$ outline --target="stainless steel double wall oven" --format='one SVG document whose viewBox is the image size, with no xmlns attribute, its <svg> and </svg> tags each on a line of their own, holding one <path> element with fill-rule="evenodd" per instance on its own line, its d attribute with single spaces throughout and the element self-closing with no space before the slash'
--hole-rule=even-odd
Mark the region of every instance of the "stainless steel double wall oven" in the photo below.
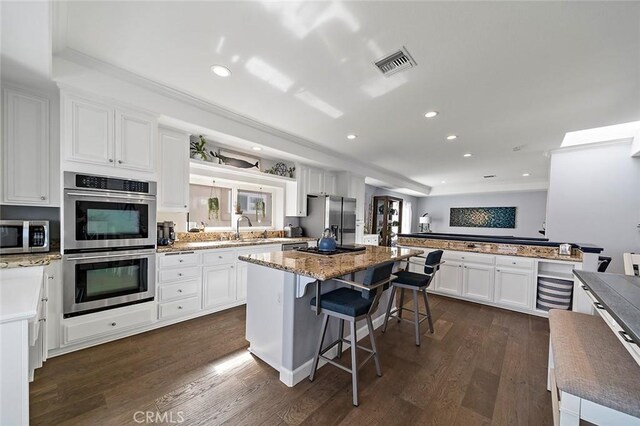
<svg viewBox="0 0 640 426">
<path fill-rule="evenodd" d="M 155 294 L 156 196 L 156 182 L 131 180 L 104 176 L 97 176 L 71 172 L 64 172 L 63 248 L 64 252 L 64 316 L 72 316 L 144 301 L 152 300 Z"/>
</svg>

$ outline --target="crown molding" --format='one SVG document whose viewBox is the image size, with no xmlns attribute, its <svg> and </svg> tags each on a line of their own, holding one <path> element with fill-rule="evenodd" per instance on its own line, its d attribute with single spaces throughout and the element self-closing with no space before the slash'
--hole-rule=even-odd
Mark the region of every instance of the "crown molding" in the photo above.
<svg viewBox="0 0 640 426">
<path fill-rule="evenodd" d="M 150 79 L 78 51 L 67 47 L 56 55 L 60 58 L 98 72 L 118 79 L 153 92 L 161 96 L 167 97 L 190 105 L 207 112 L 298 145 L 327 155 L 344 159 L 361 167 L 375 172 L 383 177 L 387 176 L 404 183 L 393 186 L 405 187 L 411 190 L 425 194 L 429 194 L 431 190 L 430 186 L 419 183 L 397 173 L 372 164 L 365 163 L 355 158 L 322 146 L 309 140 L 263 123 L 254 119 L 228 109 L 188 92 L 176 89 L 164 83 Z"/>
</svg>

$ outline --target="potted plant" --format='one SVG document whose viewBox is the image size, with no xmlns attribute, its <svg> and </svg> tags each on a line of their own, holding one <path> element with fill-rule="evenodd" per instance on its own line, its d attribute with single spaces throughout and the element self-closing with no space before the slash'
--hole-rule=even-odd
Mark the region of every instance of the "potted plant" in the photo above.
<svg viewBox="0 0 640 426">
<path fill-rule="evenodd" d="M 219 199 L 216 197 L 212 197 L 208 198 L 208 217 L 210 221 L 213 217 L 217 220 L 219 219 Z"/>
<path fill-rule="evenodd" d="M 195 158 L 200 157 L 198 158 L 204 161 L 208 161 L 208 155 L 206 149 L 206 141 L 202 135 L 199 135 L 199 141 L 190 140 L 190 154 L 191 158 Z"/>
</svg>

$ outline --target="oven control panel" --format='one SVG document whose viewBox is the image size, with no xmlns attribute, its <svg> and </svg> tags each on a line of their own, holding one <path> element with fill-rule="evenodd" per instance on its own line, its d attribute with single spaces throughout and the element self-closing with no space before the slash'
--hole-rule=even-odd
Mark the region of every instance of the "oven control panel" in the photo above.
<svg viewBox="0 0 640 426">
<path fill-rule="evenodd" d="M 137 181 L 99 176 L 85 175 L 77 174 L 75 183 L 77 188 L 83 188 L 105 190 L 111 190 L 127 192 L 144 193 L 149 193 L 149 183 L 144 181 Z"/>
</svg>

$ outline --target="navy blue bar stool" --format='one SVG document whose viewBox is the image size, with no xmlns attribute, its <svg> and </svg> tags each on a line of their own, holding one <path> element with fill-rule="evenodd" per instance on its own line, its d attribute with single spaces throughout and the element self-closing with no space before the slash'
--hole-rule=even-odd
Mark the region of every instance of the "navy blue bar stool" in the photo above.
<svg viewBox="0 0 640 426">
<path fill-rule="evenodd" d="M 417 264 L 423 266 L 422 262 L 407 260 L 407 266 L 405 270 L 395 273 L 396 277 L 392 284 L 392 289 L 387 308 L 382 332 L 385 332 L 389 318 L 395 318 L 409 322 L 415 323 L 415 330 L 416 346 L 420 346 L 420 323 L 425 320 L 428 320 L 430 332 L 434 332 L 433 324 L 426 290 L 434 279 L 436 273 L 442 263 L 441 258 L 443 254 L 443 250 L 438 250 L 430 253 L 426 256 L 414 256 L 426 259 L 424 263 L 424 274 L 416 273 L 407 271 L 409 264 Z M 404 289 L 413 291 L 414 309 L 412 310 L 404 307 Z M 426 309 L 426 313 L 419 312 L 418 292 L 422 293 Z M 392 311 L 393 302 L 397 289 L 401 290 L 400 297 L 399 306 Z M 404 310 L 414 313 L 413 321 L 401 317 Z M 423 316 L 422 320 L 418 316 Z"/>
<path fill-rule="evenodd" d="M 377 308 L 382 292 L 388 288 L 394 263 L 392 262 L 367 269 L 363 283 L 357 283 L 352 281 L 336 278 L 335 281 L 351 286 L 352 288 L 342 287 L 326 293 L 319 296 L 319 309 L 316 296 L 310 302 L 312 309 L 324 314 L 321 332 L 309 379 L 313 381 L 320 358 L 352 375 L 353 406 L 358 406 L 358 371 L 369 359 L 374 358 L 377 376 L 382 375 L 375 339 L 371 315 Z M 337 358 L 341 357 L 342 343 L 349 343 L 351 347 L 351 368 L 346 367 L 323 355 L 337 345 L 338 353 Z M 356 329 L 356 322 L 361 319 L 366 319 L 371 344 L 371 348 L 364 347 L 357 344 Z M 339 319 L 339 335 L 338 339 L 322 349 L 330 316 Z M 369 356 L 359 365 L 357 361 L 356 347 L 369 352 Z M 344 321 L 350 322 L 350 341 L 343 338 Z"/>
</svg>

